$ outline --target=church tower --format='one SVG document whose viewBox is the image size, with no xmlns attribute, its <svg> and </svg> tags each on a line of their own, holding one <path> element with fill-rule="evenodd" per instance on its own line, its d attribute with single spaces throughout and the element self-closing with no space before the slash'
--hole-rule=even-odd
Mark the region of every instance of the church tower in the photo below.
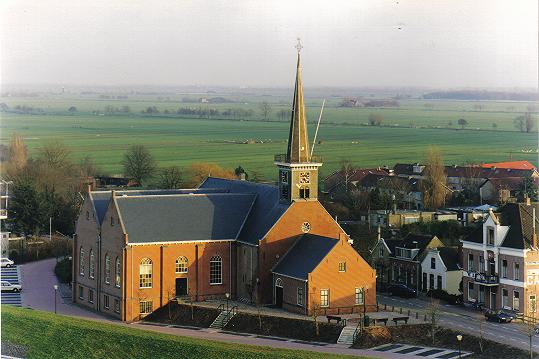
<svg viewBox="0 0 539 359">
<path fill-rule="evenodd" d="M 300 52 L 302 47 L 298 40 L 297 51 L 297 69 L 293 101 L 287 152 L 286 154 L 280 154 L 275 156 L 275 164 L 278 168 L 279 172 L 279 180 L 278 178 L 280 198 L 282 202 L 301 201 L 317 200 L 318 190 L 318 167 L 322 166 L 321 159 L 311 155 L 308 137 L 307 124 L 302 85 L 301 71 Z"/>
</svg>

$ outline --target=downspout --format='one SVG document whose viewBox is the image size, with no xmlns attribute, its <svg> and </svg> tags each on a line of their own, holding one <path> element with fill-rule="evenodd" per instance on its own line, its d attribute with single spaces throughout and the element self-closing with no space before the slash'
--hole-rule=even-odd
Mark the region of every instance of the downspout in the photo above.
<svg viewBox="0 0 539 359">
<path fill-rule="evenodd" d="M 195 301 L 198 301 L 199 291 L 199 282 L 198 278 L 199 278 L 198 251 L 198 244 L 195 244 Z"/>
<path fill-rule="evenodd" d="M 231 246 L 232 242 L 230 240 L 229 243 L 229 281 L 229 292 L 232 297 L 232 289 L 231 291 L 232 285 L 232 250 Z"/>
<path fill-rule="evenodd" d="M 160 307 L 164 306 L 163 305 L 163 261 L 164 257 L 163 253 L 164 251 L 164 247 L 162 244 L 160 247 Z"/>
<path fill-rule="evenodd" d="M 77 270 L 75 269 L 79 262 L 78 253 L 77 249 L 78 247 L 77 236 L 76 232 L 73 236 L 73 240 L 72 257 L 73 258 L 72 265 L 72 300 L 75 304 L 76 300 L 77 292 L 78 291 L 77 284 L 76 276 Z"/>
<path fill-rule="evenodd" d="M 97 242 L 97 253 L 98 257 L 97 262 L 97 271 L 96 292 L 96 311 L 99 312 L 100 310 L 100 306 L 101 284 L 101 252 L 102 254 L 101 247 L 102 246 L 101 239 L 101 233 L 98 233 Z"/>
</svg>

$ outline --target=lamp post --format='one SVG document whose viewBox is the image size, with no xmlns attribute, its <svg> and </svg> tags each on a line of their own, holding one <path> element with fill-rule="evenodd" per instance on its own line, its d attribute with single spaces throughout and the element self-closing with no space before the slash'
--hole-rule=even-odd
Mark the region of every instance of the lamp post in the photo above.
<svg viewBox="0 0 539 359">
<path fill-rule="evenodd" d="M 228 303 L 230 295 L 231 294 L 227 292 L 225 295 L 226 299 L 226 303 L 227 313 L 229 309 L 229 303 Z"/>
<path fill-rule="evenodd" d="M 57 314 L 57 295 L 58 285 L 55 284 L 53 287 L 54 289 L 54 313 Z"/>
<path fill-rule="evenodd" d="M 461 343 L 463 336 L 459 334 L 459 335 L 456 336 L 458 342 L 459 350 L 459 359 L 461 358 Z"/>
</svg>

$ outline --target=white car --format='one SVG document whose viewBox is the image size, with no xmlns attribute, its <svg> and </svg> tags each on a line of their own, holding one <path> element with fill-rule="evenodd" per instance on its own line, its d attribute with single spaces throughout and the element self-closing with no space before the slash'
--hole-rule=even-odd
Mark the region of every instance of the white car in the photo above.
<svg viewBox="0 0 539 359">
<path fill-rule="evenodd" d="M 14 266 L 14 261 L 13 261 L 8 258 L 1 258 L 0 261 L 1 267 L 4 268 L 9 268 L 13 266 Z"/>
<path fill-rule="evenodd" d="M 13 284 L 9 282 L 5 281 L 1 281 L 1 290 L 2 292 L 6 291 L 11 292 L 19 292 L 22 290 L 22 286 L 17 284 Z"/>
</svg>

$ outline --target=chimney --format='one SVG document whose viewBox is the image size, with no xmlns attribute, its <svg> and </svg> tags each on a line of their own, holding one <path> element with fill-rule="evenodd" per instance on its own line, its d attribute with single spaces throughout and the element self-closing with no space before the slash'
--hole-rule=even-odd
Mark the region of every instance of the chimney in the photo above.
<svg viewBox="0 0 539 359">
<path fill-rule="evenodd" d="M 535 205 L 532 209 L 532 221 L 533 225 L 532 242 L 532 246 L 535 250 L 538 246 L 538 240 L 536 230 L 536 210 Z"/>
<path fill-rule="evenodd" d="M 379 242 L 381 238 L 381 228 L 380 223 L 377 228 L 377 238 Z"/>
<path fill-rule="evenodd" d="M 238 177 L 240 178 L 238 179 L 244 181 L 246 180 L 246 176 L 245 173 L 241 172 L 243 173 L 240 173 Z"/>
</svg>

